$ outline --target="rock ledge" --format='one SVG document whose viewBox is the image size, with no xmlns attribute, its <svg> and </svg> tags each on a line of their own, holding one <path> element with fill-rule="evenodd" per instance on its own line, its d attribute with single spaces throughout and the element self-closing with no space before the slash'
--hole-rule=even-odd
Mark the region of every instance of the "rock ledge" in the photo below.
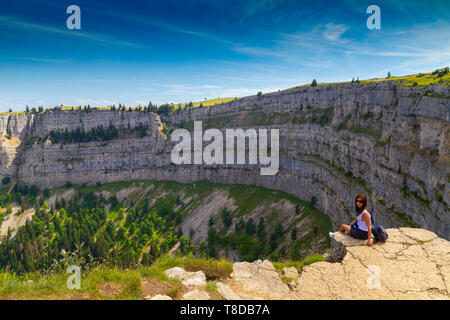
<svg viewBox="0 0 450 320">
<path fill-rule="evenodd" d="M 234 264 L 230 277 L 217 283 L 217 291 L 226 300 L 299 299 L 372 299 L 376 300 L 387 299 L 450 299 L 450 242 L 439 237 L 434 233 L 423 229 L 409 228 L 387 229 L 390 238 L 384 243 L 378 243 L 368 247 L 365 240 L 356 240 L 345 234 L 338 232 L 332 234 L 332 243 L 329 260 L 338 262 L 322 261 L 304 267 L 300 276 L 291 268 L 284 268 L 281 273 L 277 272 L 270 261 L 239 262 Z M 180 268 L 165 270 L 169 277 L 184 281 L 195 278 L 201 278 L 201 275 L 187 272 Z M 207 299 L 206 292 L 195 291 L 191 297 L 196 299 Z M 189 299 L 192 295 L 187 295 L 184 299 Z"/>
</svg>

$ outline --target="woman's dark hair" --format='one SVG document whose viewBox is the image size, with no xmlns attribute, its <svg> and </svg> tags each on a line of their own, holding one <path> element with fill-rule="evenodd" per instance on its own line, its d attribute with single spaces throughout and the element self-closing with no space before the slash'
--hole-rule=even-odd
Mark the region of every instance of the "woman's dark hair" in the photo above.
<svg viewBox="0 0 450 320">
<path fill-rule="evenodd" d="M 365 195 L 363 194 L 358 194 L 355 199 L 355 208 L 358 214 L 362 213 L 363 210 L 367 208 L 367 199 Z M 359 198 L 362 202 L 362 205 L 360 209 L 356 204 L 356 200 L 358 200 Z"/>
</svg>

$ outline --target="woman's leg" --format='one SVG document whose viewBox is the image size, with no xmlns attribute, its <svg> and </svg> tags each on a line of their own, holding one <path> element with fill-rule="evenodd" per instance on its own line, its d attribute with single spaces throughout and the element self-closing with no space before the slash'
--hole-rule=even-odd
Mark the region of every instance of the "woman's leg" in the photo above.
<svg viewBox="0 0 450 320">
<path fill-rule="evenodd" d="M 343 224 L 342 224 L 339 229 L 338 231 L 341 232 L 351 233 L 350 232 L 351 227 L 347 225 Z"/>
</svg>

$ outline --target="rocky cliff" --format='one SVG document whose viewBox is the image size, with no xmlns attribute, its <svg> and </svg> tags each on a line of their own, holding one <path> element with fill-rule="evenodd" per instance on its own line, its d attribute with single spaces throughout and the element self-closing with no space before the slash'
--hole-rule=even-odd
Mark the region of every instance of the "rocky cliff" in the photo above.
<svg viewBox="0 0 450 320">
<path fill-rule="evenodd" d="M 450 91 L 449 86 L 405 87 L 393 82 L 358 84 L 350 83 L 296 88 L 269 94 L 248 97 L 207 108 L 194 108 L 160 117 L 152 113 L 96 110 L 86 111 L 48 111 L 42 114 L 0 114 L 0 178 L 8 176 L 20 183 L 35 184 L 44 187 L 60 185 L 66 182 L 91 184 L 136 179 L 173 180 L 189 183 L 201 180 L 231 184 L 250 184 L 283 191 L 308 201 L 315 197 L 317 208 L 329 215 L 335 227 L 349 221 L 355 195 L 362 192 L 368 195 L 369 204 L 377 222 L 386 226 L 420 226 L 433 231 L 445 238 L 450 239 L 450 218 L 449 214 L 450 192 Z M 179 127 L 192 128 L 193 120 L 203 120 L 204 128 L 280 128 L 280 169 L 276 176 L 262 176 L 258 167 L 241 165 L 214 166 L 194 165 L 179 166 L 171 163 L 170 155 L 173 145 L 162 133 L 161 120 L 169 130 Z M 106 127 L 111 123 L 118 128 L 133 128 L 142 123 L 149 127 L 145 136 L 124 135 L 113 140 L 63 144 L 35 138 L 44 137 L 52 130 L 70 131 L 82 126 L 86 131 L 101 124 Z"/>
<path fill-rule="evenodd" d="M 295 267 L 283 268 L 280 275 L 270 261 L 240 262 L 234 263 L 231 275 L 217 283 L 217 290 L 223 298 L 230 300 L 272 299 L 343 300 L 423 299 L 428 300 L 448 300 L 450 284 L 450 243 L 430 231 L 414 228 L 387 229 L 390 237 L 385 244 L 378 243 L 369 248 L 364 241 L 353 239 L 347 235 L 338 232 L 334 233 L 334 249 L 340 248 L 332 252 L 331 260 L 340 260 L 336 263 L 321 261 L 304 267 L 300 275 Z M 168 277 L 182 281 L 184 285 L 191 288 L 190 294 L 186 294 L 184 299 L 195 299 L 202 300 L 209 299 L 209 295 L 204 290 L 205 282 L 203 272 L 187 272 L 178 267 L 166 271 Z M 147 299 L 171 299 L 167 296 L 155 295 Z"/>
</svg>

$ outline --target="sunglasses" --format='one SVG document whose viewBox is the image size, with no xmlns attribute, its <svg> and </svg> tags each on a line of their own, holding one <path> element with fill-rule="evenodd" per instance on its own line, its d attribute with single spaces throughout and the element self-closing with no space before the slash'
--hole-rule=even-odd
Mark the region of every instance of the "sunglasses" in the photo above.
<svg viewBox="0 0 450 320">
<path fill-rule="evenodd" d="M 363 203 L 362 202 L 364 201 L 360 200 L 356 200 L 355 202 Z"/>
</svg>

